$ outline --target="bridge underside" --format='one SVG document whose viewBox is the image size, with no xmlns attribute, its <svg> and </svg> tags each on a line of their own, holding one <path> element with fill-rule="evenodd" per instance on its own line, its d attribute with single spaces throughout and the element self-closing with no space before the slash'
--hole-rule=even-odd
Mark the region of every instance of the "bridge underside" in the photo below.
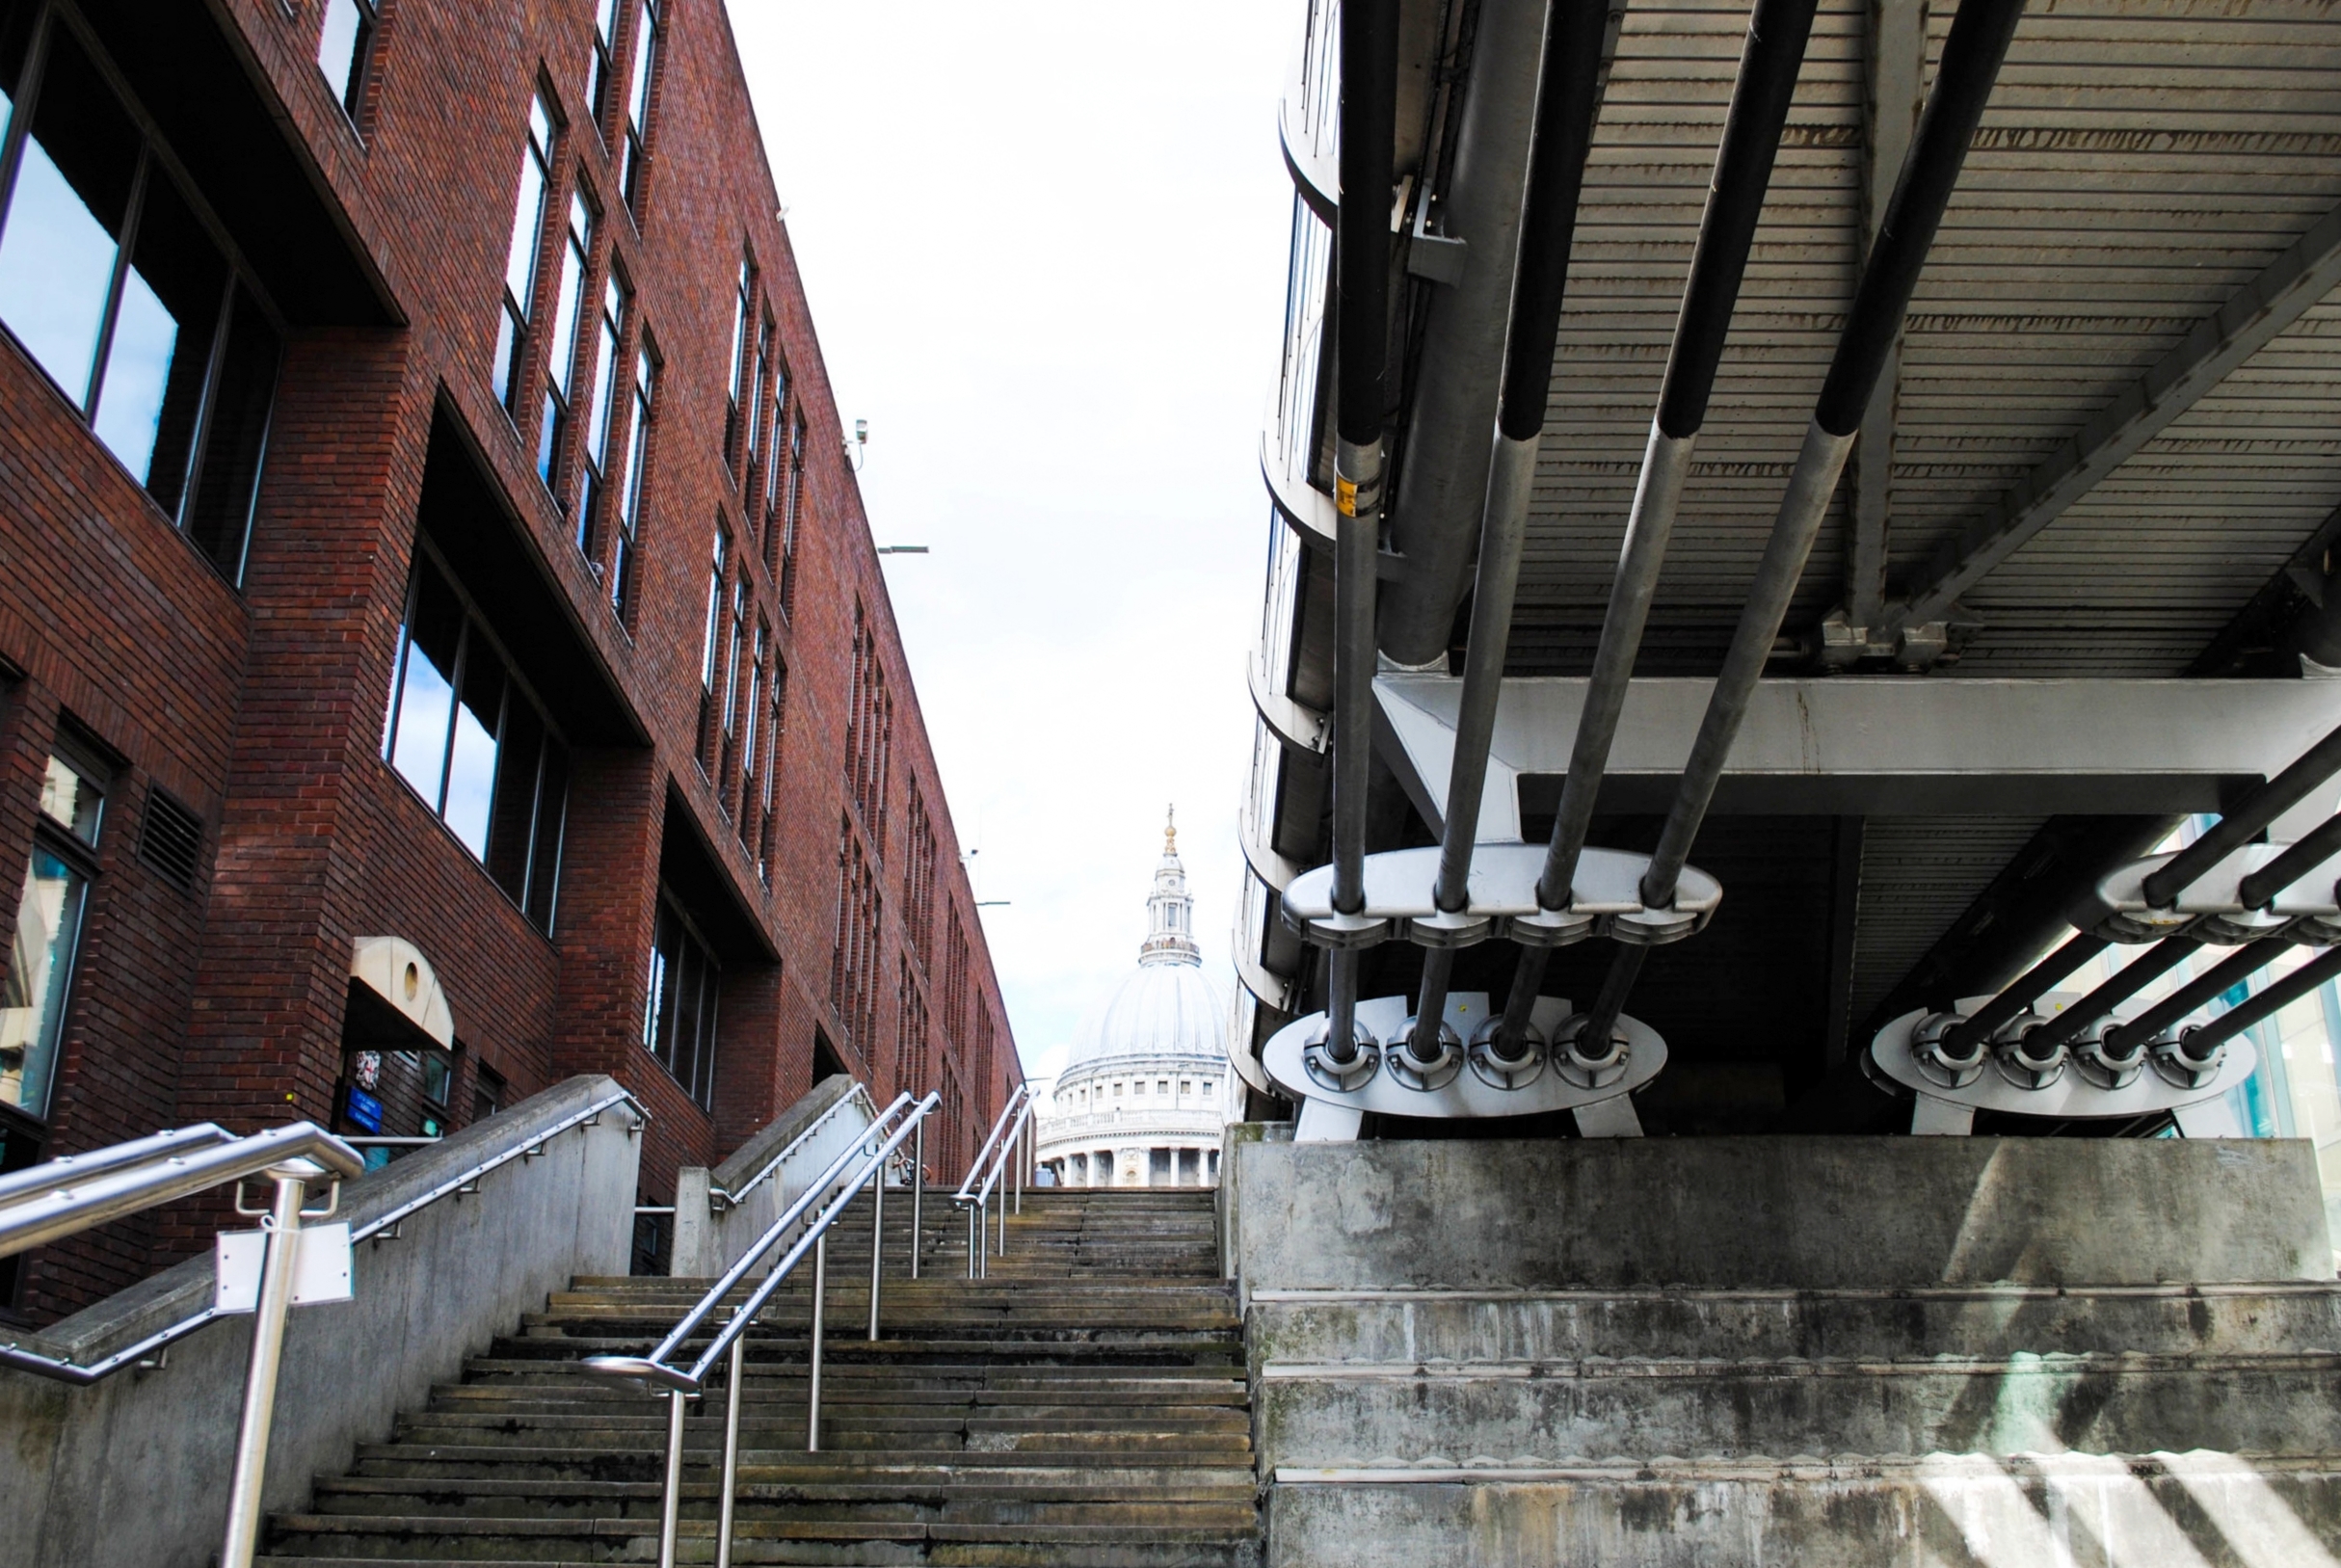
<svg viewBox="0 0 2341 1568">
<path fill-rule="evenodd" d="M 2315 7 L 2251 0 L 2213 12 L 2182 4 L 2035 7 L 2017 22 L 1932 242 L 1768 648 L 1760 698 L 1690 844 L 1689 863 L 1721 882 L 1722 903 L 1695 936 L 1649 950 L 1628 1010 L 1665 1038 L 1667 1069 L 1635 1098 L 1646 1131 L 1906 1129 L 1911 1111 L 1857 1070 L 1873 1035 L 1898 1017 L 1991 995 L 2092 914 L 2090 890 L 2195 814 L 2223 811 L 2341 721 L 2316 677 L 2341 662 L 2341 596 L 2329 592 L 2341 519 L 2341 29 Z M 1583 690 L 1594 671 L 1671 363 L 1679 378 L 1706 252 L 1700 225 L 1730 197 L 1724 113 L 1760 65 L 1742 4 L 1698 0 L 1683 7 L 1609 9 L 1572 232 L 1563 228 L 1564 289 L 1500 665 L 1507 680 L 1476 841 L 1545 843 L 1559 801 Z M 1544 145 L 1534 62 L 1548 9 L 1519 0 L 1403 0 L 1397 8 L 1396 197 L 1375 640 L 1380 675 L 1365 840 L 1368 854 L 1441 843 L 1454 711 L 1475 638 L 1475 596 L 1515 276 L 1536 265 L 1518 193 Z M 1671 541 L 1627 665 L 1635 677 L 1585 841 L 1645 856 L 1658 848 L 1705 699 L 1669 708 L 1669 689 L 1716 680 L 1743 619 L 1817 405 L 1960 7 L 1823 0 L 1795 79 L 1703 416 L 1689 434 Z M 1334 999 L 1336 966 L 1286 917 L 1296 879 L 1338 858 L 1337 412 L 1339 109 L 1330 5 L 1317 7 L 1282 125 L 1297 190 L 1285 364 L 1262 455 L 1273 505 L 1268 603 L 1252 679 L 1262 720 L 1243 833 L 1251 876 L 1237 946 L 1253 1009 L 1252 1052 Z M 1357 996 L 1420 996 L 1428 946 L 1393 939 L 1360 952 Z M 1600 939 L 1553 951 L 1539 992 L 1585 1007 L 1618 959 Z M 1453 953 L 1450 986 L 1503 1000 L 1526 949 L 1498 936 Z M 1826 756 L 1766 762 L 1767 735 L 1793 754 L 1812 703 L 1866 714 Z M 2286 842 L 2332 812 L 2329 784 L 2267 831 Z M 2150 1132 L 2168 1118 L 2030 1123 L 2029 1131 Z M 2163 683 L 2214 683 L 2219 697 L 2188 702 Z"/>
</svg>

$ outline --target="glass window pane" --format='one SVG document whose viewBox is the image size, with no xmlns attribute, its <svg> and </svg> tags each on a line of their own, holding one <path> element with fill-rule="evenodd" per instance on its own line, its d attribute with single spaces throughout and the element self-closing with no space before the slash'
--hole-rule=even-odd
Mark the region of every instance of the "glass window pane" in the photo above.
<svg viewBox="0 0 2341 1568">
<path fill-rule="evenodd" d="M 464 615 L 450 588 L 429 561 L 417 561 L 414 606 L 406 643 L 405 663 L 390 761 L 436 811 L 440 801 L 453 701 L 453 673 Z"/>
<path fill-rule="evenodd" d="M 103 807 L 103 788 L 62 758 L 51 756 L 41 785 L 40 808 L 44 815 L 87 844 L 96 844 Z"/>
<path fill-rule="evenodd" d="M 36 845 L 13 937 L 8 970 L 0 985 L 0 1100 L 36 1116 L 45 1116 L 86 891 L 86 880 L 59 857 Z"/>
<path fill-rule="evenodd" d="M 515 696 L 506 712 L 486 863 L 491 875 L 517 903 L 525 897 L 530 855 L 530 837 L 535 819 L 539 766 L 545 737 L 543 722 L 533 704 Z"/>
<path fill-rule="evenodd" d="M 540 784 L 526 907 L 527 916 L 548 936 L 554 930 L 565 824 L 566 790 L 571 771 L 566 750 L 557 737 L 546 736 Z"/>
<path fill-rule="evenodd" d="M 565 403 L 571 399 L 581 303 L 579 299 L 591 238 L 591 216 L 581 197 L 572 195 L 568 237 L 563 248 L 555 307 L 549 373 Z"/>
<path fill-rule="evenodd" d="M 98 396 L 95 432 L 168 511 L 177 512 L 226 279 L 226 263 L 173 181 L 158 170 L 150 172 Z"/>
<path fill-rule="evenodd" d="M 615 278 L 606 280 L 589 395 L 587 448 L 596 469 L 606 469 L 607 440 L 617 392 L 612 383 L 625 302 L 623 291 Z"/>
<path fill-rule="evenodd" d="M 182 523 L 188 535 L 231 581 L 241 582 L 255 489 L 262 465 L 279 356 L 278 335 L 254 298 L 240 284 L 236 289 L 227 336 L 206 423 L 198 481 Z"/>
<path fill-rule="evenodd" d="M 466 645 L 448 768 L 444 820 L 474 856 L 485 861 L 495 780 L 498 739 L 507 682 L 502 663 L 474 627 Z"/>
<path fill-rule="evenodd" d="M 362 0 L 326 0 L 325 16 L 318 56 L 319 66 L 346 112 L 356 115 L 358 95 L 363 85 L 363 68 L 372 28 L 371 7 Z"/>
<path fill-rule="evenodd" d="M 549 120 L 541 95 L 531 101 L 528 143 L 523 151 L 513 229 L 509 243 L 506 280 L 508 296 L 525 317 L 533 317 L 537 262 L 544 225 L 551 134 Z"/>
<path fill-rule="evenodd" d="M 68 32 L 54 28 L 46 73 L 0 240 L 0 319 L 77 404 L 86 402 L 115 261 L 141 153 L 141 139 L 118 100 Z"/>
</svg>

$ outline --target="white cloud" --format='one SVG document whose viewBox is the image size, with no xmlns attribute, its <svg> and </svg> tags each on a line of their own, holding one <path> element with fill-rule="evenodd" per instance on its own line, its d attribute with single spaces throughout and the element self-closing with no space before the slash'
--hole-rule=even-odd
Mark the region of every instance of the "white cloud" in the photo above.
<svg viewBox="0 0 2341 1568">
<path fill-rule="evenodd" d="M 1208 963 L 1222 971 L 1241 872 L 1234 822 L 1252 735 L 1241 658 L 1256 634 L 1268 512 L 1255 464 L 1260 414 L 1276 363 L 1291 193 L 1277 151 L 1273 115 L 1298 13 L 1259 0 L 1212 0 L 1151 11 L 1081 0 L 1011 0 L 985 8 L 909 0 L 843 7 L 780 0 L 731 13 L 842 417 L 871 421 L 863 490 L 879 542 L 930 545 L 932 555 L 889 558 L 889 585 L 960 836 L 979 856 L 987 929 L 1024 1061 L 1051 1071 L 1079 1013 L 1134 962 L 1164 804 L 1176 801 Z"/>
</svg>

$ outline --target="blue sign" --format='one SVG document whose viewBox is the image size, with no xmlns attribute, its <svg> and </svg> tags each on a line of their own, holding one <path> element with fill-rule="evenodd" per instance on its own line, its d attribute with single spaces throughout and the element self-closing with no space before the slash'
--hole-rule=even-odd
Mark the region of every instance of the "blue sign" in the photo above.
<svg viewBox="0 0 2341 1568">
<path fill-rule="evenodd" d="M 383 1125 L 384 1106 L 379 1099 L 353 1084 L 347 1090 L 345 1107 L 346 1118 L 366 1132 L 379 1133 Z"/>
</svg>

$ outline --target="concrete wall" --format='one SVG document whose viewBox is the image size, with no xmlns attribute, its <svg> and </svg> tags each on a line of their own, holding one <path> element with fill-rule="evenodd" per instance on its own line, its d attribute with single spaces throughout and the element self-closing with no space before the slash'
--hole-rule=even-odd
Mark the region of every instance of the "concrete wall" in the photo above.
<svg viewBox="0 0 2341 1568">
<path fill-rule="evenodd" d="M 296 1308 L 289 1318 L 269 1461 L 266 1504 L 273 1510 L 303 1506 L 315 1475 L 346 1470 L 358 1443 L 386 1437 L 398 1410 L 421 1404 L 430 1390 L 574 1275 L 623 1273 L 627 1266 L 640 1149 L 636 1115 L 622 1103 L 599 1121 L 548 1139 L 542 1156 L 512 1161 L 485 1177 L 477 1195 L 446 1198 L 405 1220 L 401 1239 L 361 1242 L 356 1250 L 354 1302 Z M 0 1369 L 0 1568 L 205 1568 L 218 1555 L 253 1321 L 244 1316 L 215 1322 L 170 1348 L 164 1369 L 123 1371 L 95 1386 L 77 1388 Z M 610 1077 L 579 1076 L 343 1188 L 340 1215 L 360 1225 L 503 1150 L 523 1144 L 618 1087 Z M 119 1293 L 23 1343 L 87 1361 L 209 1305 L 213 1263 L 203 1256 Z"/>
<path fill-rule="evenodd" d="M 683 1166 L 677 1175 L 677 1215 L 669 1273 L 678 1278 L 710 1278 L 728 1269 L 847 1147 L 857 1142 L 874 1120 L 866 1101 L 842 1104 L 860 1084 L 842 1073 L 823 1080 L 716 1168 Z M 713 1187 L 735 1193 L 758 1176 L 777 1154 L 835 1105 L 836 1113 L 774 1173 L 734 1207 L 717 1208 L 710 1199 Z"/>
<path fill-rule="evenodd" d="M 1850 1289 L 2004 1281 L 2051 1285 L 2331 1279 L 2330 1256 L 2311 1147 L 2296 1140 L 1756 1138 L 1320 1143 L 1232 1142 L 1234 1257 L 1246 1292 L 1266 1289 L 1626 1287 L 1663 1284 Z"/>
</svg>

